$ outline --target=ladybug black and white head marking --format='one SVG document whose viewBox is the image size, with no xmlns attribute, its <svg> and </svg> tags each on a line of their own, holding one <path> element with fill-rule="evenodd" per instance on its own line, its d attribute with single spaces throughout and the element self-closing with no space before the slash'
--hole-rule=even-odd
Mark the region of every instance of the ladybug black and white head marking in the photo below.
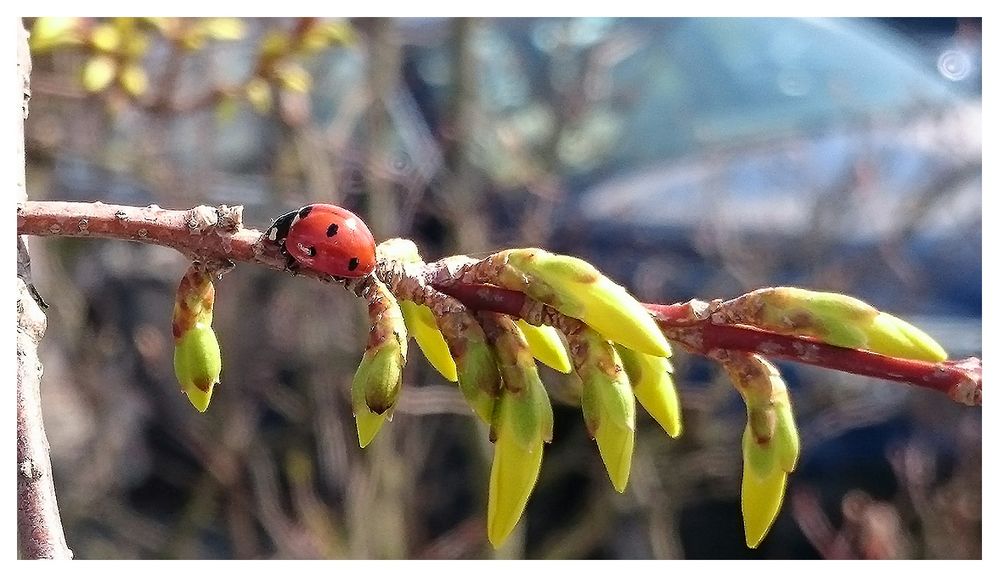
<svg viewBox="0 0 999 577">
<path fill-rule="evenodd" d="M 276 244 L 283 245 L 288 233 L 295 221 L 299 219 L 299 213 L 302 211 L 296 210 L 284 214 L 275 219 L 272 224 L 267 230 L 265 234 L 267 239 L 271 242 Z"/>
</svg>

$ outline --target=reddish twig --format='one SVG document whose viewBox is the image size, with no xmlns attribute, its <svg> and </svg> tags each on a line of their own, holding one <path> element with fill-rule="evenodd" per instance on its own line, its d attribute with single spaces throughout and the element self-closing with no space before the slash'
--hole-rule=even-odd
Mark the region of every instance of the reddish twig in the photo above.
<svg viewBox="0 0 999 577">
<path fill-rule="evenodd" d="M 208 262 L 249 262 L 285 271 L 285 260 L 276 247 L 263 241 L 260 231 L 242 228 L 240 207 L 198 207 L 188 210 L 166 210 L 155 206 L 140 208 L 96 203 L 28 202 L 18 206 L 18 233 L 45 236 L 99 237 L 130 240 L 174 248 L 192 259 Z M 946 393 L 954 400 L 969 405 L 981 405 L 981 361 L 976 358 L 935 363 L 889 357 L 861 350 L 847 349 L 822 343 L 808 337 L 780 335 L 746 326 L 720 323 L 710 317 L 715 303 L 693 300 L 682 304 L 645 304 L 666 336 L 692 353 L 706 356 L 718 349 L 754 352 L 770 358 L 792 361 L 929 388 Z M 448 278 L 448 267 L 430 264 L 425 269 L 430 285 L 474 310 L 485 310 L 519 316 L 534 302 L 520 292 L 488 285 L 454 281 Z M 331 277 L 303 269 L 300 274 L 328 281 Z"/>
<path fill-rule="evenodd" d="M 910 384 L 943 392 L 957 402 L 975 406 L 981 406 L 982 372 L 980 359 L 974 358 L 936 363 L 890 357 L 862 350 L 842 348 L 819 342 L 809 337 L 781 335 L 741 325 L 717 324 L 711 319 L 712 304 L 703 301 L 693 300 L 686 303 L 667 305 L 645 303 L 665 335 L 691 353 L 707 356 L 713 351 L 723 349 L 758 353 L 766 357 L 803 363 L 850 373 Z M 434 283 L 435 287 L 472 308 L 518 315 L 523 309 L 526 297 L 520 292 L 488 285 Z"/>
</svg>

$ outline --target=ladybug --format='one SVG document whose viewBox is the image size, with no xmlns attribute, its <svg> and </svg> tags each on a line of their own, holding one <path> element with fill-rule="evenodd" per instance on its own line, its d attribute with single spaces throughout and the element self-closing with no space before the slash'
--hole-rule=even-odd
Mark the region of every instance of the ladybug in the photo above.
<svg viewBox="0 0 999 577">
<path fill-rule="evenodd" d="M 372 235 L 364 222 L 353 213 L 341 207 L 329 204 L 311 204 L 285 214 L 276 219 L 265 233 L 267 239 L 281 247 L 282 252 L 288 259 L 288 268 L 294 270 L 300 265 L 340 278 L 353 278 L 366 276 L 375 269 L 375 243 Z"/>
</svg>

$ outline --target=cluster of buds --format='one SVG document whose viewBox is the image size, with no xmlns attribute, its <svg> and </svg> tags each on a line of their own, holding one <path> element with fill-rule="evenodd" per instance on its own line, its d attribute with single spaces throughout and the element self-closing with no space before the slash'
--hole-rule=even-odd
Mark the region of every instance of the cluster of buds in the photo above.
<svg viewBox="0 0 999 577">
<path fill-rule="evenodd" d="M 534 248 L 505 250 L 480 260 L 457 255 L 426 266 L 412 242 L 396 238 L 379 246 L 378 253 L 387 287 L 400 298 L 405 324 L 432 365 L 448 380 L 456 382 L 476 415 L 489 426 L 495 449 L 489 489 L 488 537 L 495 546 L 502 544 L 517 524 L 538 477 L 544 444 L 551 441 L 551 405 L 536 371 L 535 359 L 563 373 L 575 372 L 581 381 L 581 413 L 614 488 L 623 493 L 628 482 L 635 439 L 636 400 L 672 438 L 683 431 L 679 401 L 672 377 L 671 347 L 649 310 L 626 291 L 583 260 Z M 947 358 L 942 348 L 918 328 L 846 295 L 783 287 L 762 290 L 713 306 L 711 323 L 748 326 L 767 333 L 902 358 L 936 362 Z M 799 442 L 787 388 L 775 367 L 759 355 L 718 348 L 708 354 L 724 367 L 746 404 L 748 419 L 743 438 L 744 466 L 742 500 L 747 546 L 758 547 L 780 510 L 788 475 L 798 462 Z M 523 295 L 523 304 L 509 315 L 467 309 L 458 286 L 508 289 Z"/>
<path fill-rule="evenodd" d="M 215 385 L 219 384 L 222 364 L 220 348 L 212 326 L 215 290 L 210 274 L 197 263 L 193 263 L 181 280 L 177 290 L 172 321 L 172 330 L 175 344 L 174 363 L 176 377 L 191 403 L 200 412 L 207 411 Z"/>
<path fill-rule="evenodd" d="M 472 310 L 419 278 L 426 267 L 412 242 L 396 238 L 378 246 L 379 261 L 397 268 L 382 275 L 400 302 L 407 329 L 432 365 L 447 380 L 456 382 L 473 412 L 488 426 L 495 448 L 489 487 L 487 534 L 494 546 L 502 544 L 517 525 L 538 477 L 545 443 L 551 442 L 553 422 L 551 404 L 536 366 L 536 360 L 562 373 L 574 372 L 582 379 L 582 414 L 615 489 L 624 492 L 629 477 L 634 443 L 636 398 L 671 436 L 681 431 L 679 403 L 671 378 L 670 346 L 645 308 L 626 291 L 583 260 L 534 249 L 505 250 L 480 261 L 457 255 L 436 264 L 452 272 L 452 280 L 488 284 L 518 291 L 526 295 L 525 308 L 518 316 Z"/>
<path fill-rule="evenodd" d="M 648 308 L 584 260 L 534 248 L 505 250 L 480 260 L 459 255 L 426 265 L 411 240 L 393 239 L 378 245 L 376 274 L 346 281 L 367 302 L 370 328 L 365 352 L 353 379 L 351 396 L 360 447 L 367 447 L 391 416 L 400 397 L 410 335 L 429 361 L 446 380 L 456 383 L 474 414 L 486 424 L 495 447 L 489 485 L 487 535 L 497 548 L 508 538 L 520 520 L 539 475 L 545 445 L 553 440 L 553 408 L 537 368 L 536 360 L 562 373 L 576 373 L 581 383 L 580 403 L 583 418 L 615 490 L 624 492 L 630 476 L 636 429 L 636 405 L 641 405 L 671 438 L 680 435 L 683 427 L 678 396 L 672 379 L 671 346 Z M 745 326 L 765 334 L 795 336 L 805 345 L 814 342 L 905 359 L 938 362 L 947 358 L 942 348 L 918 328 L 851 297 L 787 287 L 763 289 L 726 302 L 715 301 L 703 319 L 715 325 Z M 742 508 L 747 546 L 755 548 L 766 535 L 780 510 L 788 477 L 798 461 L 800 444 L 787 388 L 776 368 L 760 354 L 718 347 L 704 353 L 721 364 L 746 404 L 747 421 L 743 436 Z M 211 328 L 214 291 L 210 275 L 195 262 L 180 283 L 174 312 L 175 370 L 182 387 L 197 410 L 205 412 L 222 369 L 218 343 Z M 467 306 L 459 288 L 502 289 L 520 298 L 492 313 L 487 306 Z"/>
</svg>

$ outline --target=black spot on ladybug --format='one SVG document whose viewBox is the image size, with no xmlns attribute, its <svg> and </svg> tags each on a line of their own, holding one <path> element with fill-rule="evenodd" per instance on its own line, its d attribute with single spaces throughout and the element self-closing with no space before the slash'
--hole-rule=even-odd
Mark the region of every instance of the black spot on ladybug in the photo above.
<svg viewBox="0 0 999 577">
<path fill-rule="evenodd" d="M 298 214 L 300 220 L 301 219 L 305 219 L 311 212 L 313 208 L 311 205 L 301 208 Z"/>
<path fill-rule="evenodd" d="M 352 271 L 356 269 L 359 265 L 359 259 L 356 257 L 354 257 L 349 260 L 348 265 L 348 270 Z"/>
<path fill-rule="evenodd" d="M 308 246 L 310 247 L 305 247 L 305 252 L 307 256 L 312 257 L 316 256 L 316 248 L 313 246 Z"/>
<path fill-rule="evenodd" d="M 331 224 L 330 224 L 326 232 L 326 237 L 331 237 L 337 234 L 339 226 L 337 224 L 333 223 Z"/>
</svg>

